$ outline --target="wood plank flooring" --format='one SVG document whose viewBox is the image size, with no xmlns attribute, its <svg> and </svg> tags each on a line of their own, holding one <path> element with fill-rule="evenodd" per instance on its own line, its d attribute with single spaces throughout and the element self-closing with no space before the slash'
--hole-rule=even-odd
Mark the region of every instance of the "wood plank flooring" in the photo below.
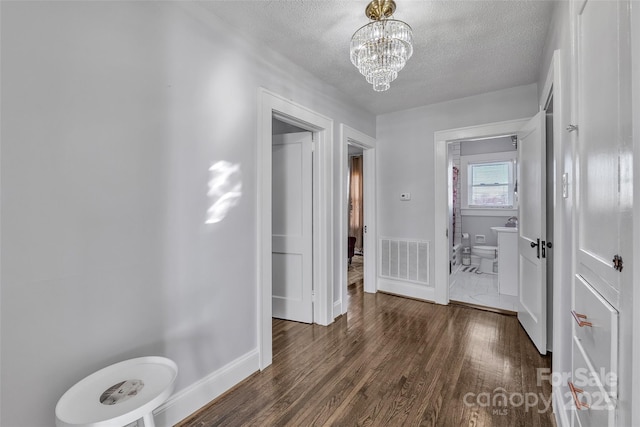
<svg viewBox="0 0 640 427">
<path fill-rule="evenodd" d="M 554 426 L 551 404 L 551 385 L 546 381 L 538 381 L 538 368 L 550 368 L 550 357 L 541 357 L 514 317 L 458 306 L 442 306 L 384 294 L 363 294 L 361 283 L 349 287 L 349 311 L 327 327 L 275 320 L 273 326 L 274 365 L 255 374 L 179 424 L 180 427 L 203 426 L 528 426 Z"/>
</svg>

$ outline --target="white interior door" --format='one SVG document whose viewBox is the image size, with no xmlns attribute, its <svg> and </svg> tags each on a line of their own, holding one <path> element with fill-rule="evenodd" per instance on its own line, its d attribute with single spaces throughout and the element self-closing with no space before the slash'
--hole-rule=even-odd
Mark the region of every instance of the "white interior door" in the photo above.
<svg viewBox="0 0 640 427">
<path fill-rule="evenodd" d="M 619 300 L 621 275 L 614 267 L 612 261 L 615 256 L 621 256 L 624 251 L 620 249 L 621 234 L 626 234 L 630 228 L 621 227 L 621 222 L 631 210 L 630 196 L 626 201 L 621 199 L 621 187 L 624 183 L 624 168 L 620 169 L 620 161 L 626 159 L 620 143 L 625 137 L 618 128 L 622 120 L 618 88 L 620 80 L 619 74 L 618 23 L 621 4 L 614 2 L 587 1 L 578 16 L 579 29 L 578 42 L 578 69 L 579 73 L 578 108 L 578 142 L 577 146 L 579 163 L 577 182 L 578 202 L 577 254 L 576 273 L 591 284 L 610 302 L 617 307 Z"/>
<path fill-rule="evenodd" d="M 278 318 L 308 323 L 313 322 L 312 291 L 313 286 L 312 191 L 312 136 L 310 132 L 273 135 L 272 158 L 273 166 L 272 191 L 272 316 Z"/>
<path fill-rule="evenodd" d="M 545 115 L 540 111 L 518 133 L 519 176 L 518 180 L 519 212 L 520 216 L 519 223 L 518 255 L 519 261 L 519 298 L 518 319 L 541 354 L 546 354 L 547 344 L 546 327 L 547 311 L 545 247 L 546 241 L 545 233 L 546 229 L 545 142 Z"/>
<path fill-rule="evenodd" d="M 376 256 L 375 221 L 375 179 L 375 150 L 366 148 L 363 154 L 364 190 L 364 205 L 363 220 L 364 224 L 363 237 L 363 241 L 364 263 L 363 270 L 364 292 L 376 293 Z"/>
</svg>

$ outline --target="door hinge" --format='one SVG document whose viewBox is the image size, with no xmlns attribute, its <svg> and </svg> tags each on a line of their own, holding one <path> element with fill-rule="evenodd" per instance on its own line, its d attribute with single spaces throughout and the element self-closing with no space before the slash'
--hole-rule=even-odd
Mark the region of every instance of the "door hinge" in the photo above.
<svg viewBox="0 0 640 427">
<path fill-rule="evenodd" d="M 363 229 L 364 233 L 367 233 L 367 226 L 365 225 Z"/>
<path fill-rule="evenodd" d="M 450 237 L 449 236 L 448 230 L 449 231 L 447 227 L 445 234 L 446 234 L 446 237 Z"/>
<path fill-rule="evenodd" d="M 311 301 L 314 302 L 315 302 L 316 298 L 315 296 L 315 292 L 313 290 L 311 293 Z"/>
<path fill-rule="evenodd" d="M 619 195 L 621 192 L 621 158 L 622 157 L 618 156 L 618 160 L 617 169 L 618 167 L 617 174 L 617 182 L 618 186 L 617 190 Z"/>
<path fill-rule="evenodd" d="M 311 151 L 314 152 L 315 152 L 316 145 L 314 141 L 312 141 L 311 146 Z"/>
</svg>

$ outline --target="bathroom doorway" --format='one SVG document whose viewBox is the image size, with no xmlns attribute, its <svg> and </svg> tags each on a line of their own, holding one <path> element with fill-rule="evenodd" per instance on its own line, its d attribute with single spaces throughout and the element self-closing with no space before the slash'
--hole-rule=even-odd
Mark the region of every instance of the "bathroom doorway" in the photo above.
<svg viewBox="0 0 640 427">
<path fill-rule="evenodd" d="M 451 301 L 515 314 L 518 309 L 517 262 L 518 241 L 517 154 L 517 138 L 514 134 L 494 137 L 458 140 L 447 143 L 449 225 L 449 297 Z"/>
</svg>

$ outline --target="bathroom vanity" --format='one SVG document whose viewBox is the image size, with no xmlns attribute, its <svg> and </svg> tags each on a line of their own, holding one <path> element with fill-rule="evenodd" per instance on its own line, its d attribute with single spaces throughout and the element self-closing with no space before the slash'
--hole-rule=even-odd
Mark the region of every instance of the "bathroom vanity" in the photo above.
<svg viewBox="0 0 640 427">
<path fill-rule="evenodd" d="M 498 275 L 499 293 L 507 295 L 518 296 L 518 229 L 514 227 L 491 227 L 492 231 L 497 233 L 498 249 Z"/>
</svg>

